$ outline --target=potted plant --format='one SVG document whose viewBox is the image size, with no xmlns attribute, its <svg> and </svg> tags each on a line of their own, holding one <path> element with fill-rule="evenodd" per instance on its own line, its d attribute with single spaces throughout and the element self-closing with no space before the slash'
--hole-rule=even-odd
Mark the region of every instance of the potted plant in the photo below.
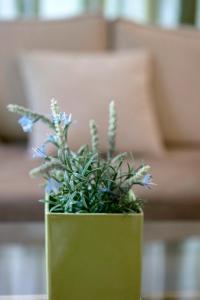
<svg viewBox="0 0 200 300">
<path fill-rule="evenodd" d="M 71 115 L 61 112 L 56 101 L 51 100 L 51 117 L 41 115 L 23 107 L 9 104 L 8 109 L 21 115 L 19 122 L 25 131 L 29 133 L 36 122 L 41 121 L 45 123 L 52 129 L 52 133 L 41 147 L 34 149 L 34 155 L 43 159 L 43 163 L 30 172 L 31 176 L 42 176 L 45 181 L 46 198 L 42 200 L 45 204 L 46 242 L 46 251 L 48 294 L 49 300 L 139 300 L 141 292 L 141 268 L 143 217 L 142 207 L 143 201 L 137 198 L 132 189 L 136 183 L 148 188 L 153 184 L 149 166 L 144 164 L 135 169 L 131 163 L 127 161 L 128 153 L 116 154 L 115 148 L 116 126 L 116 114 L 114 102 L 110 102 L 109 111 L 108 134 L 108 150 L 106 158 L 99 153 L 99 142 L 97 126 L 94 120 L 90 120 L 91 148 L 87 145 L 82 146 L 77 152 L 72 151 L 67 142 L 67 134 L 72 122 Z M 54 156 L 47 154 L 47 144 L 54 144 L 56 152 Z"/>
</svg>

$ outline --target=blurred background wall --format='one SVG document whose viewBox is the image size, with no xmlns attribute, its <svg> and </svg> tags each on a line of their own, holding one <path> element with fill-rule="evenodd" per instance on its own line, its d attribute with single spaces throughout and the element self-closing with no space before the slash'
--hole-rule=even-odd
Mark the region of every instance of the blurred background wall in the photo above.
<svg viewBox="0 0 200 300">
<path fill-rule="evenodd" d="M 55 18 L 65 18 L 65 17 L 78 15 L 82 13 L 99 13 L 104 15 L 108 18 L 125 17 L 146 24 L 156 24 L 167 27 L 175 27 L 181 24 L 188 24 L 200 27 L 200 0 L 72 0 L 74 1 L 66 0 L 0 0 L 0 19 L 31 18 L 40 18 L 44 19 Z"/>
</svg>

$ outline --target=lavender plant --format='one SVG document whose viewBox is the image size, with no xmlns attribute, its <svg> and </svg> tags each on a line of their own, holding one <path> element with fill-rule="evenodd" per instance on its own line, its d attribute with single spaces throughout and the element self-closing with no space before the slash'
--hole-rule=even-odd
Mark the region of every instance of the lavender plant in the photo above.
<svg viewBox="0 0 200 300">
<path fill-rule="evenodd" d="M 45 189 L 48 196 L 46 199 L 42 199 L 43 203 L 48 201 L 50 212 L 71 213 L 140 213 L 144 202 L 134 194 L 133 185 L 140 185 L 146 188 L 150 188 L 153 184 L 149 165 L 144 164 L 135 169 L 132 163 L 128 163 L 128 153 L 116 154 L 115 144 L 117 119 L 114 101 L 110 102 L 109 111 L 108 134 L 108 150 L 106 158 L 101 155 L 99 151 L 99 143 L 98 128 L 94 120 L 91 120 L 89 124 L 91 137 L 91 148 L 87 145 L 82 146 L 77 152 L 72 151 L 68 144 L 68 131 L 73 122 L 71 117 L 72 116 L 60 111 L 57 101 L 53 99 L 51 102 L 51 117 L 39 114 L 18 105 L 9 105 L 8 110 L 23 116 L 19 119 L 19 123 L 25 132 L 30 132 L 36 122 L 41 121 L 46 124 L 52 130 L 52 134 L 48 136 L 47 140 L 39 147 L 33 149 L 34 153 L 34 157 L 38 157 L 42 159 L 42 164 L 29 172 L 32 177 L 41 176 L 45 179 Z M 54 156 L 47 154 L 47 148 L 48 144 L 53 144 L 56 151 Z"/>
</svg>

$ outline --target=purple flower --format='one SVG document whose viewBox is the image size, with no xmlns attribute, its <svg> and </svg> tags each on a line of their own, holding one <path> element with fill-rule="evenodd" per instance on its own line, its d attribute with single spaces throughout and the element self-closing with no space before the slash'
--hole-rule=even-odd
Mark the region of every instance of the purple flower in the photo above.
<svg viewBox="0 0 200 300">
<path fill-rule="evenodd" d="M 56 194 L 60 191 L 59 190 L 62 185 L 63 184 L 59 182 L 52 178 L 49 178 L 46 185 L 46 189 L 45 189 L 48 194 L 50 194 L 52 191 L 55 195 Z"/>
<path fill-rule="evenodd" d="M 99 190 L 103 193 L 109 193 L 111 191 L 107 188 L 102 188 Z"/>
<path fill-rule="evenodd" d="M 63 114 L 62 112 L 61 121 L 65 126 L 69 124 L 70 122 L 71 124 L 72 119 L 72 115 L 70 114 L 68 115 L 64 112 Z"/>
<path fill-rule="evenodd" d="M 32 129 L 34 122 L 29 118 L 25 116 L 21 117 L 18 121 L 18 122 L 21 126 L 24 132 L 31 132 L 32 130 Z"/>
<path fill-rule="evenodd" d="M 49 143 L 57 143 L 57 136 L 55 135 L 49 135 L 46 142 Z"/>
<path fill-rule="evenodd" d="M 45 145 L 40 146 L 42 147 L 33 148 L 34 153 L 33 154 L 33 158 L 46 158 L 47 156 L 45 152 Z"/>
<path fill-rule="evenodd" d="M 142 185 L 146 188 L 151 188 L 152 185 L 156 185 L 155 184 L 152 180 L 152 175 L 150 174 L 146 174 L 143 179 L 142 181 Z"/>
<path fill-rule="evenodd" d="M 69 122 L 70 124 L 72 120 L 72 116 L 71 114 L 67 115 L 64 111 L 63 113 L 59 113 L 58 115 L 53 117 L 53 122 L 56 123 L 61 123 L 65 126 L 69 124 Z"/>
</svg>

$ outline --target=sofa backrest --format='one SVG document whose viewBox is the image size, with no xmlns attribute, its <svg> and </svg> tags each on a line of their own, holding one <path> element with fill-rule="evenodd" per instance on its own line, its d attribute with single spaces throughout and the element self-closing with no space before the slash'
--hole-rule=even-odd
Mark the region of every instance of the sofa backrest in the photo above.
<svg viewBox="0 0 200 300">
<path fill-rule="evenodd" d="M 26 105 L 25 95 L 18 68 L 17 59 L 22 53 L 23 51 L 37 49 L 54 50 L 89 51 L 100 51 L 105 50 L 107 41 L 106 36 L 106 22 L 103 18 L 96 16 L 83 16 L 65 20 L 53 21 L 1 21 L 0 24 L 0 105 L 0 136 L 3 136 L 8 139 L 17 139 L 25 137 L 20 129 L 16 124 L 17 117 L 7 112 L 6 107 L 9 103 L 15 103 L 21 105 Z"/>
<path fill-rule="evenodd" d="M 173 145 L 195 145 L 200 144 L 200 135 L 199 131 L 200 125 L 200 34 L 198 31 L 185 29 L 168 30 L 155 27 L 149 27 L 136 24 L 132 22 L 121 20 L 117 20 L 112 28 L 112 35 L 113 47 L 116 49 L 123 49 L 135 47 L 146 47 L 152 50 L 154 55 L 155 69 L 155 86 L 156 98 L 155 100 L 161 126 L 164 136 L 165 141 Z"/>
</svg>

